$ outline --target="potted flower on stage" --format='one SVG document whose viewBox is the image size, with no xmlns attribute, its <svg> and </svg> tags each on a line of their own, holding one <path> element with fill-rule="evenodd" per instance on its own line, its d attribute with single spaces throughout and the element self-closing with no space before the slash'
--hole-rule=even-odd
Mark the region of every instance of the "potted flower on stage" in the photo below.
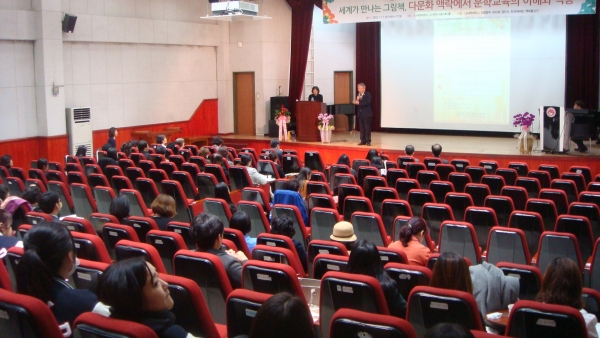
<svg viewBox="0 0 600 338">
<path fill-rule="evenodd" d="M 279 140 L 282 141 L 288 141 L 287 128 L 287 123 L 290 123 L 291 116 L 291 112 L 286 108 L 282 105 L 280 109 L 275 110 L 275 118 L 276 122 L 279 127 Z"/>
<path fill-rule="evenodd" d="M 521 134 L 518 136 L 520 153 L 532 153 L 533 143 L 535 139 L 531 132 L 531 127 L 535 119 L 534 115 L 527 112 L 523 114 L 517 114 L 513 116 L 513 126 L 521 126 Z"/>
<path fill-rule="evenodd" d="M 332 131 L 336 128 L 332 125 L 330 125 L 330 121 L 334 116 L 330 114 L 319 114 L 318 117 L 319 122 L 318 123 L 318 128 L 320 132 L 321 138 L 322 143 L 331 143 L 331 139 Z"/>
</svg>

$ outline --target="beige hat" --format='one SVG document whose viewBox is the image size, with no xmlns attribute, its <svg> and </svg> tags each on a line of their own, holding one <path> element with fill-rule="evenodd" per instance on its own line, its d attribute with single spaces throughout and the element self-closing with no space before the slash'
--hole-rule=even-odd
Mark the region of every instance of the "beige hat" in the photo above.
<svg viewBox="0 0 600 338">
<path fill-rule="evenodd" d="M 342 242 L 352 242 L 357 240 L 357 238 L 354 234 L 353 226 L 350 222 L 342 221 L 335 224 L 333 229 L 333 233 L 330 237 L 330 239 L 335 241 Z"/>
</svg>

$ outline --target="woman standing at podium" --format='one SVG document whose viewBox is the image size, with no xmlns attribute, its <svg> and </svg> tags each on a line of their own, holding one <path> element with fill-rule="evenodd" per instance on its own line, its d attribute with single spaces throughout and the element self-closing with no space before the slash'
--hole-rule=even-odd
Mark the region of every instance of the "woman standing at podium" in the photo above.
<svg viewBox="0 0 600 338">
<path fill-rule="evenodd" d="M 323 102 L 323 97 L 320 93 L 319 87 L 315 86 L 313 87 L 312 88 L 312 94 L 308 96 L 308 101 L 312 101 Z"/>
</svg>

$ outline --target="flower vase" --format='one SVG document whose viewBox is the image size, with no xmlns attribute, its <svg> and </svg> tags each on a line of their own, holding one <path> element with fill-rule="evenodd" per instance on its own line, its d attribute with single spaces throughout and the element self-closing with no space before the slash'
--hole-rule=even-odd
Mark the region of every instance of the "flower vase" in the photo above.
<svg viewBox="0 0 600 338">
<path fill-rule="evenodd" d="M 321 138 L 321 142 L 324 143 L 331 143 L 332 132 L 333 131 L 328 128 L 322 128 L 320 131 Z"/>
<path fill-rule="evenodd" d="M 522 131 L 518 138 L 519 150 L 521 154 L 530 154 L 532 151 L 533 147 L 534 139 L 530 132 L 529 127 L 522 127 Z"/>
</svg>

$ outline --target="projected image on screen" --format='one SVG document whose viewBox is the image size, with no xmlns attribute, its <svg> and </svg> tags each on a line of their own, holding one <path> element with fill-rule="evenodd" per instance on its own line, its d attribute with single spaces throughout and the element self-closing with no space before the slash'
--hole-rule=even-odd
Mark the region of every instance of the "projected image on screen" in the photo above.
<svg viewBox="0 0 600 338">
<path fill-rule="evenodd" d="M 495 123 L 507 120 L 509 112 L 510 78 L 510 17 L 501 19 L 445 20 L 434 22 L 434 122 L 459 123 Z"/>
<path fill-rule="evenodd" d="M 566 16 L 522 16 L 507 18 L 478 18 L 466 19 L 385 21 L 381 23 L 381 127 L 389 128 L 432 129 L 513 132 L 520 131 L 512 125 L 512 115 L 530 112 L 538 117 L 531 130 L 538 132 L 539 117 L 537 111 L 540 106 L 560 106 L 564 105 L 565 76 Z"/>
</svg>

